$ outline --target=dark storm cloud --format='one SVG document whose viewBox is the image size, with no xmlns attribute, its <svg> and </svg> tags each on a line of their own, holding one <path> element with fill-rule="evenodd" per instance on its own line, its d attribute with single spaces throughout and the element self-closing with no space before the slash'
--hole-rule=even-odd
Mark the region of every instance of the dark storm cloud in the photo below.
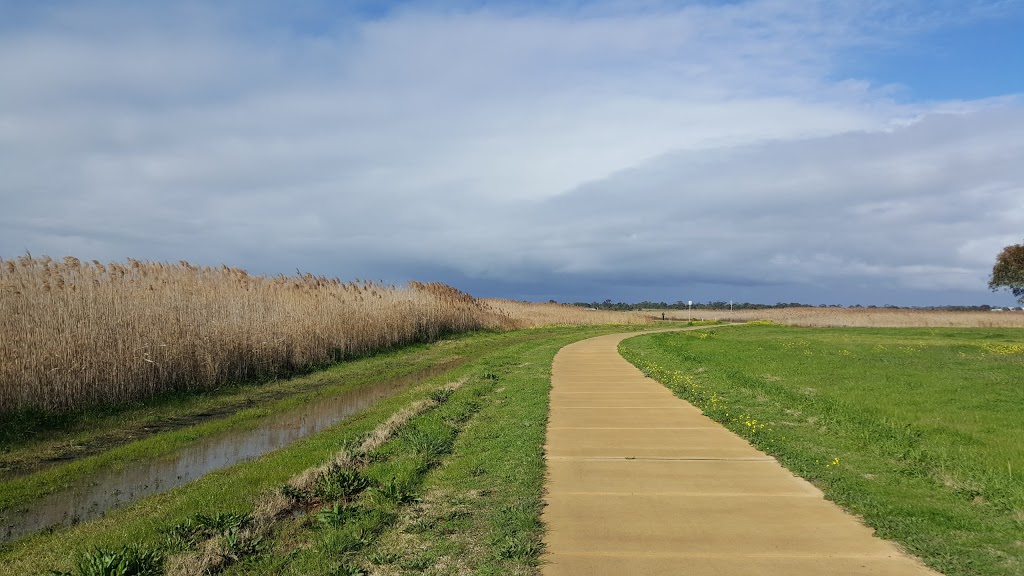
<svg viewBox="0 0 1024 576">
<path fill-rule="evenodd" d="M 543 267 L 582 277 L 592 276 L 614 284 L 632 276 L 653 284 L 759 285 L 782 299 L 786 290 L 805 294 L 814 286 L 824 295 L 841 290 L 847 300 L 859 289 L 867 300 L 882 292 L 925 293 L 924 300 L 931 304 L 939 294 L 981 292 L 995 252 L 1024 235 L 1024 163 L 1024 109 L 1014 103 L 963 115 L 935 115 L 904 127 L 881 131 L 668 155 L 542 203 L 530 219 L 534 223 L 520 239 L 524 246 L 541 245 L 549 258 Z"/>
</svg>

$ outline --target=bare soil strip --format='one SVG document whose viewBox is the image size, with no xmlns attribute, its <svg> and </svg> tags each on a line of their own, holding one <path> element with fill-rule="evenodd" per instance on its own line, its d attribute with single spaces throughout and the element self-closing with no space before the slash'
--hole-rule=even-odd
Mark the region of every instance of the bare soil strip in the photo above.
<svg viewBox="0 0 1024 576">
<path fill-rule="evenodd" d="M 588 339 L 563 348 L 554 359 L 546 449 L 548 474 L 543 519 L 546 529 L 543 575 L 689 574 L 694 576 L 756 572 L 793 575 L 858 575 L 923 576 L 936 574 L 889 542 L 876 537 L 856 519 L 825 499 L 820 491 L 715 422 L 625 361 L 617 352 L 618 342 L 634 334 L 615 334 Z"/>
</svg>

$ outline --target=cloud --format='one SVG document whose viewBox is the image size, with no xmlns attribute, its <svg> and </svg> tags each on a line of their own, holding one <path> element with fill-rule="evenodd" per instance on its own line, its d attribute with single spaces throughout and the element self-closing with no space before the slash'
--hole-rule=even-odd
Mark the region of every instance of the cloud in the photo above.
<svg viewBox="0 0 1024 576">
<path fill-rule="evenodd" d="M 719 271 L 725 284 L 742 277 L 749 281 L 841 283 L 851 281 L 917 289 L 970 290 L 982 283 L 996 246 L 1020 233 L 1024 193 L 1024 168 L 1017 160 L 1024 151 L 1024 109 L 1015 104 L 981 109 L 967 115 L 932 115 L 914 124 L 883 131 L 848 133 L 811 139 L 766 142 L 749 146 L 670 154 L 642 166 L 587 185 L 543 205 L 539 213 L 559 215 L 548 223 L 550 234 L 561 234 L 568 247 L 563 267 L 583 266 L 578 272 L 660 270 L 680 270 L 673 278 L 684 280 L 688 270 Z M 576 257 L 577 251 L 590 255 L 589 259 Z"/>
<path fill-rule="evenodd" d="M 943 25 L 942 11 L 865 2 L 837 7 L 831 3 L 763 1 L 725 4 L 603 3 L 526 9 L 500 3 L 483 9 L 463 3 L 403 4 L 373 15 L 321 5 L 315 11 L 283 12 L 271 4 L 97 4 L 70 4 L 18 15 L 19 26 L 0 28 L 0 256 L 32 252 L 106 259 L 130 257 L 229 263 L 268 273 L 299 268 L 333 275 L 456 279 L 486 292 L 584 297 L 584 292 L 618 286 L 696 284 L 772 287 L 767 299 L 832 290 L 837 284 L 909 290 L 971 291 L 985 271 L 985 252 L 1020 228 L 1020 102 L 900 102 L 887 87 L 843 75 L 838 63 L 846 49 L 899 39 L 911 29 Z M 986 3 L 955 11 L 960 18 L 983 17 Z"/>
</svg>

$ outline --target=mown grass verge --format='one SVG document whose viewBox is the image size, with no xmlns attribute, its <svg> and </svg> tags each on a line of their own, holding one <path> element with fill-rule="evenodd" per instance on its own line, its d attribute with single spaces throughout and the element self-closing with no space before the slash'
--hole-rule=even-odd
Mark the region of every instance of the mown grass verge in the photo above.
<svg viewBox="0 0 1024 576">
<path fill-rule="evenodd" d="M 604 326 L 600 327 L 555 327 L 481 336 L 478 345 L 463 347 L 443 342 L 432 346 L 449 347 L 470 360 L 447 376 L 446 380 L 467 378 L 475 382 L 443 404 L 444 410 L 459 410 L 461 400 L 478 405 L 471 414 L 488 414 L 464 419 L 452 441 L 453 452 L 425 467 L 418 456 L 402 456 L 405 447 L 416 446 L 418 441 L 399 434 L 391 451 L 369 456 L 373 462 L 361 473 L 371 481 L 367 495 L 383 492 L 400 502 L 394 510 L 357 517 L 366 524 L 354 548 L 339 541 L 330 544 L 320 521 L 300 520 L 280 525 L 224 569 L 239 573 L 267 570 L 300 573 L 333 573 L 348 566 L 403 566 L 405 556 L 378 551 L 374 544 L 404 526 L 406 512 L 449 489 L 475 493 L 464 497 L 480 498 L 471 515 L 473 525 L 485 535 L 483 547 L 474 539 L 472 549 L 459 560 L 492 573 L 506 573 L 504 566 L 535 566 L 539 552 L 539 512 L 543 473 L 542 449 L 551 357 L 565 344 L 587 337 L 643 327 Z M 0 573 L 24 574 L 48 570 L 74 570 L 75 560 L 95 549 L 112 553 L 130 546 L 161 553 L 163 562 L 179 550 L 167 545 L 169 530 L 189 523 L 231 528 L 232 518 L 245 518 L 264 495 L 275 491 L 301 471 L 320 466 L 342 448 L 354 446 L 401 407 L 434 394 L 443 379 L 436 378 L 391 397 L 335 427 L 263 457 L 213 473 L 197 481 L 114 512 L 97 521 L 48 534 L 42 534 L 0 547 Z M 443 419 L 460 420 L 440 408 L 429 417 Z M 462 471 L 448 479 L 448 470 Z M 482 486 L 467 489 L 461 482 Z M 476 399 L 477 390 L 490 391 Z M 438 467 L 446 457 L 449 464 Z"/>
<path fill-rule="evenodd" d="M 810 329 L 762 325 L 708 332 L 647 335 L 626 340 L 619 347 L 625 358 L 758 448 L 778 458 L 789 469 L 820 487 L 829 498 L 860 517 L 880 535 L 895 541 L 939 571 L 949 575 L 1008 575 L 1024 573 L 1024 425 L 1019 412 L 1024 403 L 1024 348 L 1020 329 Z"/>
<path fill-rule="evenodd" d="M 563 343 L 553 347 L 517 347 L 490 361 L 485 368 L 485 375 L 493 380 L 493 388 L 474 419 L 469 422 L 456 440 L 453 453 L 444 464 L 425 479 L 419 500 L 403 510 L 397 522 L 385 532 L 360 557 L 361 566 L 373 574 L 484 575 L 536 574 L 542 547 L 542 528 L 539 518 L 543 503 L 544 461 L 543 447 L 547 419 L 551 361 Z"/>
</svg>

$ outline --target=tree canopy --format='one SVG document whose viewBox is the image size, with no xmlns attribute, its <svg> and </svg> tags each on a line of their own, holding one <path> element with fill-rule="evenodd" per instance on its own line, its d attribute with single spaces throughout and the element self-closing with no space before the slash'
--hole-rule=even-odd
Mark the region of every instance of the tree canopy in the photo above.
<svg viewBox="0 0 1024 576">
<path fill-rule="evenodd" d="M 1024 304 L 1024 244 L 1006 246 L 997 257 L 988 285 L 994 291 L 1005 289 L 1011 291 L 1021 304 Z"/>
</svg>

